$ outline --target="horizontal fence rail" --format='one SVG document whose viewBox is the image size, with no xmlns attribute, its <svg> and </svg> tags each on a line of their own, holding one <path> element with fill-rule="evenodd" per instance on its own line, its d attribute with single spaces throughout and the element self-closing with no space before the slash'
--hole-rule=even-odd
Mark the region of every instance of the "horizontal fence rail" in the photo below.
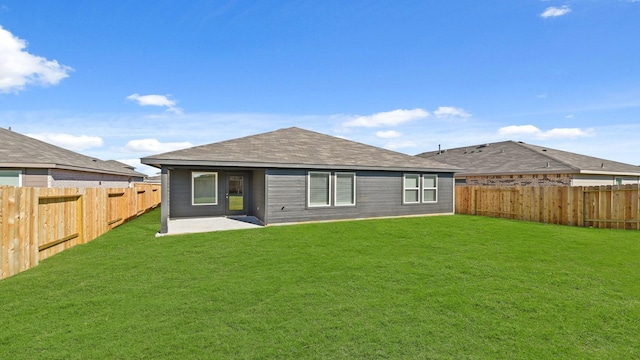
<svg viewBox="0 0 640 360">
<path fill-rule="evenodd" d="M 557 186 L 536 187 L 530 186 L 504 187 L 469 186 L 457 186 L 455 191 L 456 201 L 456 213 L 497 217 L 562 225 L 634 230 L 640 230 L 640 184 L 629 185 L 581 187 Z"/>
<path fill-rule="evenodd" d="M 0 187 L 0 280 L 35 266 L 42 260 L 76 245 L 88 242 L 117 226 L 159 205 L 161 198 L 160 184 L 137 184 L 132 188 L 87 188 L 82 190 L 74 188 L 50 188 Z"/>
</svg>

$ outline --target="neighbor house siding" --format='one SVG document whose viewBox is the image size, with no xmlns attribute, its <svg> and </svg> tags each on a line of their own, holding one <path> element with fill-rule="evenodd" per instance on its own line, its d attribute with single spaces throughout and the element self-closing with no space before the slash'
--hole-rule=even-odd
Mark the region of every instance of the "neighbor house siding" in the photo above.
<svg viewBox="0 0 640 360">
<path fill-rule="evenodd" d="M 132 177 L 124 175 L 120 175 L 97 173 L 59 169 L 49 169 L 50 183 L 50 187 L 58 188 L 63 187 L 86 188 L 118 188 L 129 187 L 133 181 L 141 181 L 143 178 Z"/>
<path fill-rule="evenodd" d="M 523 174 L 521 175 L 495 175 L 473 176 L 458 176 L 460 181 L 460 185 L 501 186 L 505 187 L 514 186 L 587 186 L 616 185 L 616 178 L 622 178 L 622 185 L 640 183 L 640 178 L 633 176 L 600 175 L 578 174 Z"/>
<path fill-rule="evenodd" d="M 97 173 L 59 169 L 39 168 L 21 168 L 23 169 L 16 169 L 21 171 L 21 186 L 26 187 L 77 188 L 118 188 L 129 187 L 132 181 L 142 181 L 142 177 L 133 177 L 124 175 L 120 175 Z"/>
<path fill-rule="evenodd" d="M 465 182 L 460 184 L 462 185 L 500 186 L 506 187 L 513 186 L 567 186 L 572 184 L 572 178 L 570 174 L 517 174 L 515 175 L 495 175 L 473 176 L 465 176 Z"/>
<path fill-rule="evenodd" d="M 622 178 L 622 185 L 635 184 L 640 183 L 639 177 L 620 176 L 608 175 L 598 175 L 578 174 L 574 174 L 573 179 L 572 186 L 589 186 L 612 185 L 617 185 L 615 179 L 618 178 Z"/>
<path fill-rule="evenodd" d="M 423 203 L 403 205 L 403 173 L 397 172 L 356 171 L 356 206 L 307 207 L 307 170 L 269 169 L 267 173 L 267 222 L 271 224 L 278 223 L 348 219 L 376 217 L 453 213 L 453 176 L 450 172 L 437 174 L 439 178 L 438 201 L 434 203 Z"/>
<path fill-rule="evenodd" d="M 42 169 L 28 168 L 24 169 L 22 183 L 23 187 L 49 187 L 48 181 L 49 183 L 48 169 Z"/>
</svg>

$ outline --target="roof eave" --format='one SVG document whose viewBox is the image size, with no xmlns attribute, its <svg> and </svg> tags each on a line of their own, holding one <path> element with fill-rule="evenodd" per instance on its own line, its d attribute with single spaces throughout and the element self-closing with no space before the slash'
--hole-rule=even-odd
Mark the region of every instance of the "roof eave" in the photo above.
<svg viewBox="0 0 640 360">
<path fill-rule="evenodd" d="M 466 172 L 462 171 L 455 174 L 461 176 L 495 176 L 516 175 L 533 174 L 531 175 L 546 174 L 566 174 L 577 173 L 577 171 L 569 169 L 554 170 L 547 169 L 539 170 L 512 171 L 490 172 Z"/>
<path fill-rule="evenodd" d="M 96 173 L 105 174 L 126 176 L 135 177 L 144 177 L 145 175 L 141 173 L 134 173 L 122 172 L 107 170 L 90 168 L 68 165 L 63 164 L 41 163 L 0 163 L 0 168 L 27 168 L 50 169 L 57 169 L 77 171 Z"/>
<path fill-rule="evenodd" d="M 569 169 L 559 170 L 550 170 L 544 169 L 546 170 L 523 171 L 511 172 L 507 171 L 501 172 L 466 172 L 462 171 L 455 174 L 458 176 L 494 176 L 517 175 L 532 174 L 530 175 L 545 174 L 576 174 L 599 175 L 624 176 L 640 176 L 640 172 L 626 172 L 604 171 L 582 170 L 573 170 Z"/>
<path fill-rule="evenodd" d="M 165 159 L 143 158 L 140 163 L 158 168 L 164 166 L 196 166 L 219 167 L 233 167 L 256 168 L 280 168 L 303 169 L 322 169 L 345 170 L 364 170 L 387 171 L 418 171 L 454 173 L 461 169 L 452 168 L 416 167 L 391 166 L 393 167 L 379 166 L 347 165 L 337 164 L 321 164 L 289 163 L 258 162 L 226 161 L 196 160 L 175 160 Z"/>
<path fill-rule="evenodd" d="M 625 176 L 640 176 L 640 171 L 636 172 L 626 172 L 608 171 L 588 170 L 581 170 L 580 172 L 581 174 L 598 175 L 604 175 Z"/>
</svg>

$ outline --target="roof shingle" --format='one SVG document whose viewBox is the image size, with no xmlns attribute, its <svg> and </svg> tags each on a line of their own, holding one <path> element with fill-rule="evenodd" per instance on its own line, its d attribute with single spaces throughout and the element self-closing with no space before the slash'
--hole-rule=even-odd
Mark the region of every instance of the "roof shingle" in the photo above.
<svg viewBox="0 0 640 360">
<path fill-rule="evenodd" d="M 145 175 L 135 171 L 132 167 L 113 160 L 105 161 L 80 154 L 33 138 L 0 127 L 0 167 L 25 167 L 48 168 L 59 168 L 72 170 L 140 177 L 144 177 Z"/>
<path fill-rule="evenodd" d="M 602 174 L 614 174 L 640 176 L 640 167 L 624 163 L 583 155 L 555 149 L 512 141 L 501 142 L 421 153 L 416 156 L 438 161 L 462 168 L 460 175 L 516 174 L 555 173 L 579 173 Z"/>
<path fill-rule="evenodd" d="M 189 165 L 234 166 L 301 168 L 320 168 L 421 171 L 429 170 L 447 172 L 455 172 L 457 168 L 445 164 L 392 151 L 356 142 L 294 127 L 190 148 L 146 157 L 142 159 L 142 163 L 159 167 L 163 165 Z"/>
</svg>

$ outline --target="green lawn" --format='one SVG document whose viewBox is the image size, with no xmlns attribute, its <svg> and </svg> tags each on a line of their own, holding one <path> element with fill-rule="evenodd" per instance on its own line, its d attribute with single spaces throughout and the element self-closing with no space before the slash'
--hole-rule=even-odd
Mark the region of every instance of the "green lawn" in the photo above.
<svg viewBox="0 0 640 360">
<path fill-rule="evenodd" d="M 619 359 L 640 358 L 640 232 L 586 229 L 468 216 L 451 216 L 324 223 L 155 238 L 160 216 L 157 209 L 85 245 L 79 246 L 43 261 L 38 267 L 0 282 L 0 359 L 127 359 L 134 358 L 333 359 L 428 358 L 451 359 L 575 359 L 580 358 Z"/>
</svg>

